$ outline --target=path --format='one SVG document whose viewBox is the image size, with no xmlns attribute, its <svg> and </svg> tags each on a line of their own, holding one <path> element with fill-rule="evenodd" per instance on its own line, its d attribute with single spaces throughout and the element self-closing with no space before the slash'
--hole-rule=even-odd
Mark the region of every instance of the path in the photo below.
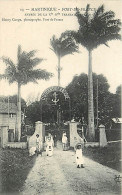
<svg viewBox="0 0 122 195">
<path fill-rule="evenodd" d="M 29 174 L 27 178 L 23 187 L 20 192 L 21 195 L 36 195 L 40 194 L 45 195 L 101 195 L 120 195 L 120 184 L 116 183 L 114 179 L 115 175 L 119 175 L 119 172 L 116 171 L 102 165 L 87 158 L 85 158 L 85 168 L 80 169 L 76 168 L 74 152 L 70 151 L 62 151 L 60 147 L 60 146 L 57 147 L 59 148 L 54 150 L 54 155 L 51 157 L 47 157 L 44 151 L 42 158 L 41 156 L 37 156 L 36 162 L 33 168 Z"/>
</svg>

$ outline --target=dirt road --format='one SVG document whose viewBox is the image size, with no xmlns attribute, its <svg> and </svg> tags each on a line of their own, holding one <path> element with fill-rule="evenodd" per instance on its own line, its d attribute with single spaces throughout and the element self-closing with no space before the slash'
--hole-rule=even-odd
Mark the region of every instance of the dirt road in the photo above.
<svg viewBox="0 0 122 195">
<path fill-rule="evenodd" d="M 119 175 L 120 173 L 116 171 L 102 165 L 87 158 L 85 158 L 85 168 L 77 168 L 76 166 L 75 159 L 75 155 L 73 151 L 62 151 L 61 147 L 62 146 L 58 145 L 58 148 L 54 148 L 54 154 L 51 158 L 46 156 L 45 152 L 43 152 L 43 156 L 38 156 L 35 164 L 28 176 L 23 187 L 20 191 L 20 194 L 25 195 L 36 195 L 40 194 L 45 195 L 80 195 L 119 195 L 121 194 L 120 189 L 120 183 L 114 180 L 115 176 L 115 175 Z"/>
</svg>

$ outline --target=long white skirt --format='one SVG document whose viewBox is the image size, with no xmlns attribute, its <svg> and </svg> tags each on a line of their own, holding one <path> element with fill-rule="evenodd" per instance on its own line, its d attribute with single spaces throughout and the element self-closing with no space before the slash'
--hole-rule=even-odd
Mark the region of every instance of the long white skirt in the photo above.
<svg viewBox="0 0 122 195">
<path fill-rule="evenodd" d="M 84 160 L 82 152 L 82 150 L 76 150 L 76 164 L 79 165 L 84 164 Z"/>
<path fill-rule="evenodd" d="M 51 156 L 53 155 L 53 146 L 47 146 L 46 149 L 46 155 Z"/>
</svg>

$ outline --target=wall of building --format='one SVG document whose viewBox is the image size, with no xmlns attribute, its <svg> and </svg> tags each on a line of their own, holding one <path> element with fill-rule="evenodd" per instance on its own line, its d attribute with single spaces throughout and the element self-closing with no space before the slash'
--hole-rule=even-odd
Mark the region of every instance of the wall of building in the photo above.
<svg viewBox="0 0 122 195">
<path fill-rule="evenodd" d="M 9 125 L 9 129 L 15 129 L 16 123 L 16 114 L 10 114 L 8 119 L 8 114 L 1 114 L 0 112 L 0 126 L 4 126 L 2 125 L 7 126 Z"/>
<path fill-rule="evenodd" d="M 14 130 L 14 134 L 15 134 L 16 120 L 16 114 L 9 114 L 9 118 L 8 119 L 8 114 L 1 114 L 0 112 L 0 140 L 1 138 L 1 126 L 9 126 L 9 129 L 13 129 Z"/>
</svg>

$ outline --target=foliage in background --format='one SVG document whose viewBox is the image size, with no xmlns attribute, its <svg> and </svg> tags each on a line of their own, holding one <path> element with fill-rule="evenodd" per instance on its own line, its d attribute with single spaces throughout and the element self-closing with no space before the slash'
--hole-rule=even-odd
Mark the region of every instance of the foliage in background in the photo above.
<svg viewBox="0 0 122 195">
<path fill-rule="evenodd" d="M 17 107 L 17 95 L 14 95 L 10 96 L 0 96 L 0 102 L 4 102 L 8 103 L 9 100 L 10 103 L 14 103 Z M 24 111 L 26 108 L 27 107 L 26 102 L 22 97 L 21 100 L 21 108 L 23 112 L 24 112 Z"/>
<path fill-rule="evenodd" d="M 111 119 L 115 117 L 120 117 L 121 100 L 120 85 L 117 89 L 117 90 L 116 94 L 110 93 L 109 90 L 109 85 L 107 80 L 105 76 L 101 74 L 99 75 L 93 73 L 94 97 L 94 106 L 95 120 L 95 124 L 96 126 L 97 108 L 97 78 L 98 80 L 98 118 L 99 124 L 105 125 L 108 129 L 111 125 Z M 54 100 L 54 92 L 52 92 L 48 95 L 46 100 L 42 102 L 40 101 L 36 101 L 31 104 L 27 107 L 26 112 L 27 117 L 33 124 L 34 125 L 36 121 L 40 120 L 41 118 L 41 105 L 42 107 L 42 121 L 46 123 L 55 123 L 57 119 L 57 109 L 60 107 L 62 117 L 62 121 L 64 121 L 64 122 L 69 120 L 69 102 L 65 100 L 63 93 L 57 92 L 57 99 L 59 99 L 59 101 L 56 106 L 52 100 Z M 74 117 L 76 121 L 77 121 L 81 120 L 83 116 L 85 121 L 88 125 L 88 85 L 87 81 L 88 77 L 87 74 L 82 73 L 82 74 L 74 76 L 73 80 L 71 82 L 66 88 L 67 91 L 70 97 L 71 105 L 71 115 L 72 119 Z"/>
</svg>

